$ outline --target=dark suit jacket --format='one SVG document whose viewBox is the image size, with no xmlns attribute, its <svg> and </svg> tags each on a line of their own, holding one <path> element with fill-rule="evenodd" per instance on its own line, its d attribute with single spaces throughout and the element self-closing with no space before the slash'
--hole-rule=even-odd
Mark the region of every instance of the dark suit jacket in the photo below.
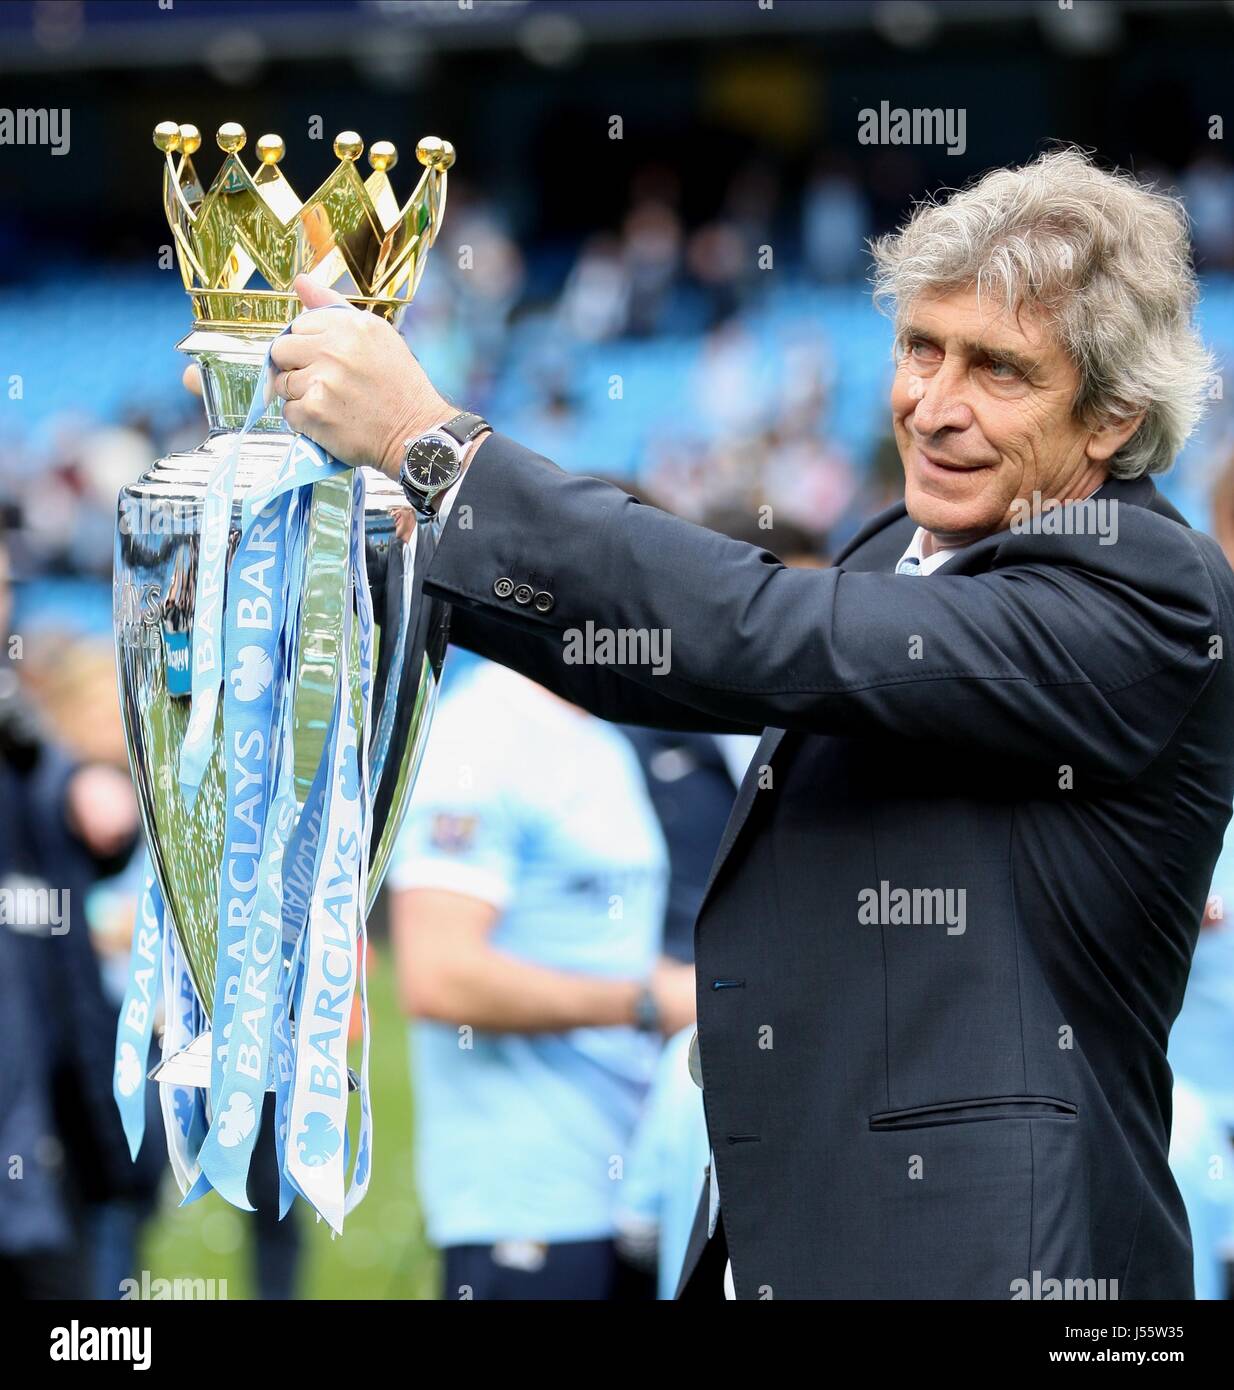
<svg viewBox="0 0 1234 1390">
<path fill-rule="evenodd" d="M 453 604 L 453 638 L 608 719 L 680 729 L 768 728 L 728 824 L 696 926 L 699 1027 L 706 1110 L 737 1297 L 1012 1298 L 1059 1280 L 1104 1280 L 1107 1298 L 1189 1297 L 1193 1286 L 1186 1214 L 1167 1166 L 1172 1084 L 1165 1053 L 1234 792 L 1234 672 L 1230 662 L 1234 577 L 1216 544 L 1186 526 L 1147 479 L 1108 482 L 1097 497 L 1117 503 L 1117 541 L 1004 531 L 974 544 L 926 579 L 891 573 L 914 529 L 901 504 L 871 521 L 828 571 L 785 570 L 770 554 L 668 516 L 597 480 L 568 475 L 500 435 L 480 448 L 460 490 L 425 586 Z M 611 629 L 661 629 L 671 634 L 671 671 L 564 662 L 564 636 L 590 622 Z M 869 919 L 861 904 L 883 888 L 919 893 L 918 924 Z M 964 931 L 924 923 L 932 889 L 964 893 Z M 687 1283 L 706 1232 L 700 1230 L 687 1259 Z"/>
</svg>

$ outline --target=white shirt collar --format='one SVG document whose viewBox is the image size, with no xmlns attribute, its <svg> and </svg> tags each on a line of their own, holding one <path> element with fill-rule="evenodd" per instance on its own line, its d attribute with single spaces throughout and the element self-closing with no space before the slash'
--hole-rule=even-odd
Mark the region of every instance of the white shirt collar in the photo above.
<svg viewBox="0 0 1234 1390">
<path fill-rule="evenodd" d="M 940 568 L 955 556 L 964 552 L 969 546 L 946 548 L 940 547 L 927 557 L 923 553 L 924 542 L 927 533 L 923 527 L 918 526 L 910 543 L 900 558 L 897 567 L 906 559 L 913 559 L 918 563 L 920 576 L 927 576 Z M 1084 499 L 1072 500 L 1089 500 L 1109 479 L 1105 479 L 1090 491 Z"/>
<path fill-rule="evenodd" d="M 918 526 L 909 545 L 901 557 L 899 564 L 906 559 L 917 560 L 920 576 L 926 576 L 938 569 L 952 557 L 968 547 L 939 548 L 927 557 L 922 553 L 926 534 L 925 528 Z"/>
</svg>

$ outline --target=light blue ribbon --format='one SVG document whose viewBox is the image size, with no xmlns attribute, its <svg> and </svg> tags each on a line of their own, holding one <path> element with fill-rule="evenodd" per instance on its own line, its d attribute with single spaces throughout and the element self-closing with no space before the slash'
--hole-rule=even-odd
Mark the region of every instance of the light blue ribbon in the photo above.
<svg viewBox="0 0 1234 1390">
<path fill-rule="evenodd" d="M 258 776 L 240 762 L 240 750 L 249 746 L 270 771 L 252 790 L 253 815 L 245 830 L 260 826 L 251 861 L 253 890 L 244 904 L 243 945 L 237 968 L 219 969 L 230 985 L 221 1009 L 216 995 L 216 1015 L 226 1036 L 219 1041 L 216 1021 L 213 1075 L 222 1057 L 222 1076 L 210 1086 L 214 1116 L 199 1158 L 202 1172 L 225 1199 L 247 1210 L 247 1173 L 260 1122 L 269 1066 L 272 1025 L 283 966 L 283 854 L 297 815 L 294 780 L 291 664 L 295 662 L 295 625 L 283 621 L 299 591 L 303 552 L 301 497 L 283 490 L 252 515 L 230 568 L 225 645 L 229 670 L 223 709 L 229 807 L 234 782 Z M 233 892 L 227 902 L 220 892 L 220 930 L 237 897 Z M 226 821 L 229 859 L 231 834 L 239 830 L 238 817 Z"/>
<path fill-rule="evenodd" d="M 367 584 L 367 575 L 356 573 L 354 527 L 363 524 L 363 479 L 358 473 L 353 484 L 353 539 L 340 656 L 340 671 L 329 743 L 330 777 L 322 822 L 321 858 L 298 962 L 294 1074 L 291 1091 L 285 1176 L 337 1233 L 345 1215 L 346 1116 L 348 1096 L 347 1040 L 352 1002 L 362 961 L 363 885 L 366 878 L 367 843 L 362 770 L 367 714 L 362 729 L 357 729 L 351 691 L 352 595 L 357 584 Z M 361 690 L 365 682 L 361 641 Z"/>
<path fill-rule="evenodd" d="M 158 1089 L 169 1155 L 177 1184 L 183 1195 L 192 1187 L 198 1175 L 197 1155 L 208 1129 L 204 1091 L 197 1086 L 162 1083 Z M 204 1015 L 174 931 L 163 931 L 163 995 L 165 1010 L 162 1056 L 164 1062 L 189 1045 L 204 1027 Z"/>
<path fill-rule="evenodd" d="M 218 900 L 215 1011 L 222 1021 L 233 1017 L 261 879 L 263 859 L 269 852 L 268 814 L 282 751 L 277 745 L 284 699 L 283 617 L 287 595 L 289 532 L 293 523 L 289 499 L 284 495 L 243 532 L 229 575 L 224 644 L 231 667 L 224 697 L 223 752 L 227 796 Z M 228 1056 L 229 1028 L 215 1024 L 212 1041 L 211 1093 L 219 1097 Z"/>
<path fill-rule="evenodd" d="M 361 1017 L 360 1121 L 356 1159 L 345 1203 L 345 1213 L 349 1213 L 366 1195 L 371 1170 L 372 1128 L 369 1081 L 370 1035 L 367 983 L 367 904 L 372 802 L 369 759 L 372 735 L 373 617 L 371 594 L 365 573 L 364 498 L 363 475 L 357 473 L 351 532 L 351 570 L 356 602 L 359 656 L 359 677 L 363 723 L 359 745 L 361 863 L 358 883 L 357 948 Z"/>
<path fill-rule="evenodd" d="M 130 954 L 129 976 L 118 1022 L 113 1077 L 113 1094 L 119 1110 L 131 1157 L 135 1160 L 144 1136 L 146 1068 L 155 1012 L 161 995 L 162 947 L 164 928 L 163 899 L 147 853 Z"/>
</svg>

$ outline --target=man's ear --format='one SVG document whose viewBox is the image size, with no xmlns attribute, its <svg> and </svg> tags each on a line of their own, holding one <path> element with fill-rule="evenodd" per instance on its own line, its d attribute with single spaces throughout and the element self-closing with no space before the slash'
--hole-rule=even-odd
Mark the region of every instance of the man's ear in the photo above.
<svg viewBox="0 0 1234 1390">
<path fill-rule="evenodd" d="M 311 309 L 330 305 L 347 303 L 346 298 L 332 289 L 314 282 L 304 273 L 295 278 L 292 288 L 300 299 L 305 309 Z"/>
<path fill-rule="evenodd" d="M 1105 463 L 1135 434 L 1144 420 L 1146 412 L 1142 410 L 1133 417 L 1108 423 L 1091 432 L 1086 448 L 1087 457 L 1094 462 Z"/>
</svg>

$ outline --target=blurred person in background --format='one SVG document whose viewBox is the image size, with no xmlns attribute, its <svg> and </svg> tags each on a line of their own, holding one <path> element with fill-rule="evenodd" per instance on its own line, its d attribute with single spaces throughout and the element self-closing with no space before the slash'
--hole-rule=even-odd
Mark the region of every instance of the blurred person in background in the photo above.
<svg viewBox="0 0 1234 1390">
<path fill-rule="evenodd" d="M 1203 269 L 1229 269 L 1234 267 L 1234 167 L 1226 156 L 1209 145 L 1200 150 L 1181 176 L 1180 187 L 1190 215 L 1196 259 Z"/>
<path fill-rule="evenodd" d="M 536 440 L 545 450 L 551 447 L 578 448 L 583 442 L 584 434 L 576 400 L 570 387 L 571 373 L 569 363 L 555 352 L 545 355 L 544 360 L 536 365 L 532 376 L 535 394 L 525 401 L 516 414 L 526 437 Z"/>
<path fill-rule="evenodd" d="M 864 268 L 864 245 L 870 229 L 870 211 L 864 191 L 849 161 L 838 156 L 820 159 L 806 189 L 802 209 L 802 239 L 805 264 L 812 275 L 823 281 L 839 281 L 858 276 Z"/>
<path fill-rule="evenodd" d="M 645 1283 L 617 1256 L 614 1213 L 631 1135 L 653 1072 L 663 1033 L 675 1032 L 694 1016 L 693 968 L 660 958 L 667 857 L 634 753 L 619 732 L 501 666 L 482 663 L 442 702 L 390 872 L 392 938 L 402 1007 L 416 1020 L 412 1029 L 416 1171 L 430 1239 L 444 1252 L 443 1296 L 482 1299 L 605 1299 L 646 1295 Z"/>
<path fill-rule="evenodd" d="M 557 313 L 560 326 L 566 334 L 581 342 L 602 342 L 619 336 L 628 325 L 633 288 L 630 271 L 623 259 L 621 241 L 609 232 L 591 237 L 585 244 L 567 278 L 558 303 Z"/>
<path fill-rule="evenodd" d="M 501 361 L 510 315 L 522 295 L 525 279 L 525 266 L 521 252 L 509 233 L 498 206 L 477 196 L 469 186 L 452 178 L 450 190 L 452 222 L 459 250 L 450 276 L 456 302 L 442 330 L 461 332 L 466 338 L 475 371 L 491 371 Z M 471 392 L 485 390 L 492 384 L 482 376 L 473 375 L 467 386 Z M 421 302 L 417 297 L 417 319 Z"/>
<path fill-rule="evenodd" d="M 79 762 L 116 769 L 128 784 L 128 759 L 116 689 L 115 654 L 110 641 L 56 642 L 53 655 L 46 646 L 32 688 L 59 742 Z M 94 1215 L 96 1297 L 118 1298 L 121 1280 L 135 1275 L 141 1227 L 151 1215 L 163 1173 L 163 1118 L 156 1087 L 146 1087 L 146 1131 L 130 1194 L 102 1204 Z M 268 1097 L 249 1177 L 249 1199 L 255 1210 L 245 1224 L 251 1232 L 256 1296 L 266 1301 L 294 1298 L 302 1245 L 300 1224 L 295 1218 L 279 1221 L 272 1097 Z M 85 915 L 100 961 L 105 993 L 113 1011 L 121 1006 L 128 977 L 130 948 L 144 872 L 144 841 L 116 873 L 95 881 L 86 899 Z M 160 1010 L 154 1034 L 156 1040 L 163 1022 Z M 132 792 L 116 802 L 125 808 Z"/>
<path fill-rule="evenodd" d="M 656 1297 L 661 1300 L 673 1300 L 679 1281 L 695 1216 L 699 1188 L 709 1175 L 709 1147 L 702 1091 L 689 1064 L 696 1031 L 689 1025 L 670 1038 L 661 1053 L 647 1100 L 632 1142 L 617 1215 L 620 1248 L 629 1260 L 656 1269 Z"/>
<path fill-rule="evenodd" d="M 717 219 L 700 226 L 690 237 L 686 247 L 685 262 L 692 284 L 700 296 L 708 330 L 718 329 L 739 315 L 748 286 L 747 249 L 737 228 L 728 222 Z"/>
<path fill-rule="evenodd" d="M 628 278 L 629 293 L 627 330 L 635 337 L 651 336 L 661 329 L 665 312 L 678 271 L 681 252 L 682 230 L 680 220 L 674 208 L 658 197 L 646 197 L 634 205 L 627 214 L 623 228 L 623 256 Z"/>
<path fill-rule="evenodd" d="M 76 764 L 109 769 L 129 782 L 127 753 L 117 692 L 114 648 L 110 641 L 51 631 L 43 633 L 25 664 L 25 687 L 44 717 L 54 741 Z M 95 1204 L 90 1212 L 94 1298 L 119 1299 L 122 1281 L 137 1274 L 141 1229 L 153 1213 L 163 1172 L 164 1137 L 163 1118 L 155 1086 L 145 1088 L 146 1132 L 126 1191 Z M 86 893 L 83 915 L 98 962 L 104 998 L 111 1013 L 114 1044 L 114 1017 L 121 1005 L 128 977 L 131 944 L 143 874 L 144 839 L 138 835 L 128 856 L 104 867 Z M 118 795 L 111 803 L 112 813 L 128 815 L 133 799 L 130 785 L 128 795 Z M 155 1037 L 162 1021 L 156 1018 Z"/>
<path fill-rule="evenodd" d="M 748 468 L 742 466 L 749 447 L 744 447 L 744 436 L 756 434 L 766 416 L 766 395 L 772 388 L 772 366 L 761 356 L 757 341 L 747 325 L 739 317 L 729 316 L 717 324 L 708 334 L 699 353 L 692 383 L 695 407 L 700 418 L 708 421 L 718 439 L 727 442 L 737 455 L 730 471 L 732 477 L 749 477 Z"/>
<path fill-rule="evenodd" d="M 0 1147 L 10 1180 L 0 1183 L 0 1290 L 11 1297 L 88 1297 L 96 1295 L 97 1216 L 109 1203 L 149 1189 L 150 1175 L 131 1164 L 111 1092 L 111 1059 L 117 1011 L 106 999 L 87 924 L 85 903 L 92 884 L 122 867 L 133 851 L 138 829 L 137 803 L 127 774 L 105 761 L 78 763 L 52 742 L 31 714 L 16 674 L 22 639 L 9 636 L 8 552 L 0 546 L 0 791 L 0 1058 Z M 79 698 L 75 715 L 80 722 L 84 706 Z"/>
<path fill-rule="evenodd" d="M 1234 833 L 1228 828 L 1202 919 L 1184 1002 L 1170 1036 L 1169 1059 L 1175 1078 L 1175 1128 L 1171 1148 L 1171 1166 L 1183 1194 L 1192 1231 L 1197 1298 L 1223 1299 L 1231 1296 L 1230 1269 L 1234 1262 Z M 1234 566 L 1234 460 L 1231 456 L 1212 491 L 1213 533 Z"/>
</svg>

